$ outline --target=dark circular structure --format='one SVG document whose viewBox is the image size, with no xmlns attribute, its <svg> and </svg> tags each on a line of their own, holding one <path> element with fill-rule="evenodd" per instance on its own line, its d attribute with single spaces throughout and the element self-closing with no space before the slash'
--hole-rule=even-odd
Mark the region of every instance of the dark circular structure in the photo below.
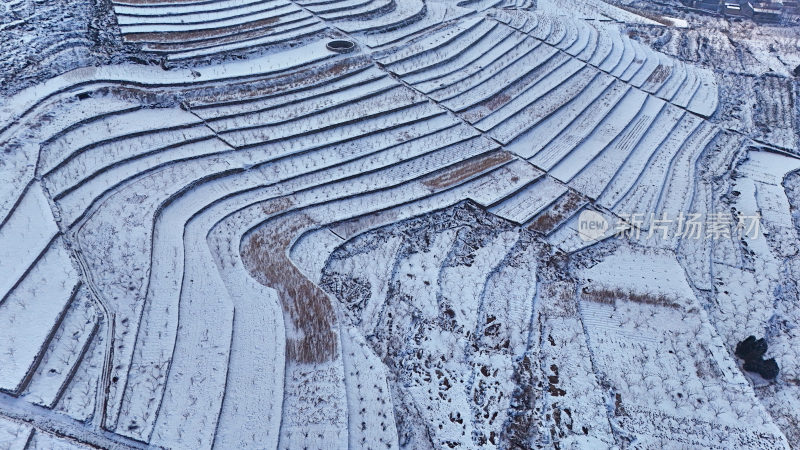
<svg viewBox="0 0 800 450">
<path fill-rule="evenodd" d="M 355 43 L 351 41 L 347 40 L 332 40 L 326 44 L 326 48 L 329 50 L 340 53 L 346 53 L 352 51 L 355 47 Z"/>
</svg>

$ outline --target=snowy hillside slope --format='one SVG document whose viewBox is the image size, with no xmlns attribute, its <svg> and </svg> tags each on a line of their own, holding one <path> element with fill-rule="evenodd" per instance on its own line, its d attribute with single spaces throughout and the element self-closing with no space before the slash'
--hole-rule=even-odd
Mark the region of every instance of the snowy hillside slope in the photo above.
<svg viewBox="0 0 800 450">
<path fill-rule="evenodd" d="M 788 448 L 799 440 L 795 269 L 799 159 L 716 124 L 720 86 L 712 71 L 669 57 L 638 42 L 604 20 L 574 19 L 526 1 L 246 1 L 125 0 L 112 2 L 122 45 L 157 65 L 130 60 L 80 68 L 43 80 L 0 101 L 0 448 L 530 448 L 537 447 L 602 448 Z M 718 239 L 676 238 L 678 229 L 662 229 L 652 218 L 734 211 L 735 217 L 761 215 L 761 229 L 745 240 L 733 220 Z M 749 335 L 766 336 L 782 371 L 773 382 L 745 372 L 734 355 L 736 343 Z M 613 227 L 588 237 L 583 218 L 588 214 L 650 238 L 619 237 Z M 624 22 L 633 13 L 588 0 L 581 11 Z M 342 53 L 328 46 L 333 39 L 352 41 L 354 50 Z"/>
</svg>

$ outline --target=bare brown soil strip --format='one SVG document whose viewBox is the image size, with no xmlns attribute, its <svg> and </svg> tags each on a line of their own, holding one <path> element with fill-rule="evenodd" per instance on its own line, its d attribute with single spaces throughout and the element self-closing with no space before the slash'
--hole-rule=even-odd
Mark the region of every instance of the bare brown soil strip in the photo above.
<svg viewBox="0 0 800 450">
<path fill-rule="evenodd" d="M 183 41 L 204 38 L 212 38 L 225 36 L 244 31 L 261 28 L 260 32 L 265 34 L 272 29 L 267 26 L 274 24 L 280 20 L 279 16 L 268 18 L 246 23 L 212 29 L 188 31 L 175 31 L 130 33 L 124 34 L 125 40 L 129 42 L 147 42 L 180 43 Z"/>
<path fill-rule="evenodd" d="M 512 154 L 501 150 L 496 150 L 485 155 L 470 159 L 453 165 L 444 169 L 430 178 L 426 179 L 421 182 L 427 187 L 438 190 L 446 188 L 477 174 L 504 163 L 512 159 Z"/>
<path fill-rule="evenodd" d="M 483 103 L 485 107 L 491 111 L 493 111 L 504 105 L 510 101 L 511 97 L 503 92 L 492 97 L 488 100 Z"/>
<path fill-rule="evenodd" d="M 283 216 L 270 220 L 249 235 L 242 244 L 241 252 L 242 258 L 249 272 L 261 283 L 276 290 L 278 294 L 289 330 L 293 328 L 294 332 L 287 333 L 287 360 L 302 363 L 316 363 L 335 359 L 337 354 L 337 336 L 334 330 L 336 323 L 335 314 L 327 294 L 307 278 L 293 264 L 288 257 L 288 249 L 296 235 L 303 229 L 314 223 L 309 217 L 301 213 Z M 268 203 L 264 206 L 266 215 L 289 207 L 291 202 L 285 199 L 279 199 Z"/>
<path fill-rule="evenodd" d="M 211 94 L 200 96 L 190 102 L 189 106 L 194 109 L 201 109 L 205 107 L 215 107 L 220 104 L 228 102 L 242 102 L 246 99 L 252 99 L 256 101 L 262 97 L 315 85 L 345 73 L 360 69 L 369 64 L 368 60 L 351 58 L 330 64 L 301 69 L 289 75 L 284 74 L 271 76 L 253 81 L 249 80 L 241 83 L 229 83 L 224 91 L 213 90 Z"/>
<path fill-rule="evenodd" d="M 273 29 L 271 26 L 264 28 L 259 28 L 240 34 L 235 34 L 228 36 L 222 36 L 208 41 L 186 42 L 184 41 L 172 43 L 162 43 L 148 44 L 148 50 L 173 51 L 183 51 L 197 49 L 217 45 L 221 45 L 235 42 L 239 42 L 268 35 Z"/>
<path fill-rule="evenodd" d="M 595 288 L 583 287 L 580 297 L 584 300 L 611 305 L 615 305 L 617 300 L 628 301 L 638 303 L 672 308 L 675 309 L 681 309 L 681 305 L 675 300 L 663 294 L 640 294 L 620 289 Z"/>
<path fill-rule="evenodd" d="M 129 4 L 134 5 L 157 4 L 179 4 L 194 3 L 198 3 L 198 0 L 120 0 L 118 4 L 122 5 Z"/>
<path fill-rule="evenodd" d="M 663 83 L 667 79 L 671 72 L 673 68 L 659 64 L 650 75 L 644 84 L 652 84 L 659 85 Z"/>
<path fill-rule="evenodd" d="M 538 215 L 528 227 L 530 230 L 539 232 L 546 235 L 553 231 L 557 226 L 584 206 L 588 201 L 585 197 L 576 191 L 570 190 L 557 199 L 554 204 Z"/>
</svg>

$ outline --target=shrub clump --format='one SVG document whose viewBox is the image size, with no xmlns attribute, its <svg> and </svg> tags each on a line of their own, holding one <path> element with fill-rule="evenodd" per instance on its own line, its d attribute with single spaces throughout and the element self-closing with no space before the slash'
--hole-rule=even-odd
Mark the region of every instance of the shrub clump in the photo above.
<svg viewBox="0 0 800 450">
<path fill-rule="evenodd" d="M 744 361 L 744 370 L 751 372 L 757 373 L 765 379 L 775 379 L 779 372 L 779 368 L 774 358 L 764 360 L 763 357 L 767 350 L 768 346 L 764 338 L 757 339 L 752 335 L 740 342 L 736 345 L 735 355 Z"/>
</svg>

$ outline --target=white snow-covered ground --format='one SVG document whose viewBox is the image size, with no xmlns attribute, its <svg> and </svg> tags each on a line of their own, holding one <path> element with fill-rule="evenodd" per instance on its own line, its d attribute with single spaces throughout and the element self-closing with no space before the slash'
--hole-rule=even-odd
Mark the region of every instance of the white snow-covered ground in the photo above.
<svg viewBox="0 0 800 450">
<path fill-rule="evenodd" d="M 0 448 L 788 448 L 800 441 L 798 309 L 800 161 L 790 153 L 796 148 L 797 83 L 788 78 L 791 58 L 781 59 L 757 35 L 746 38 L 751 58 L 774 73 L 751 76 L 739 102 L 731 100 L 731 66 L 715 67 L 713 54 L 696 64 L 674 45 L 670 19 L 694 37 L 694 21 L 656 17 L 602 1 L 448 0 L 218 1 L 116 0 L 98 10 L 83 35 L 98 53 L 95 64 L 75 63 L 40 79 L 11 83 L 0 109 Z M 697 238 L 652 235 L 654 222 L 635 223 L 635 236 L 619 236 L 613 226 L 587 238 L 584 216 L 615 224 L 627 218 L 731 215 L 721 236 Z M 748 335 L 765 338 L 781 372 L 771 381 L 745 370 L 733 350 Z M 0 36 L 38 17 L 17 2 L 6 7 L 11 19 L 0 19 Z M 758 215 L 760 228 L 742 237 L 736 219 Z M 352 41 L 353 50 L 341 53 L 326 46 L 333 39 Z M 791 38 L 777 33 L 775 43 L 783 52 Z M 54 39 L 31 34 L 36 49 Z"/>
</svg>

